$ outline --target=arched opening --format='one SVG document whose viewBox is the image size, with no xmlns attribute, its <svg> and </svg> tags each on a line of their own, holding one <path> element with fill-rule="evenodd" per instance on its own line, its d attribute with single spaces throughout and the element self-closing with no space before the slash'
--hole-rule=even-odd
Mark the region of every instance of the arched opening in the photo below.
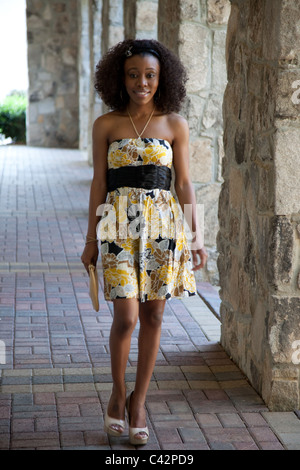
<svg viewBox="0 0 300 470">
<path fill-rule="evenodd" d="M 27 54 L 26 25 L 26 0 L 12 0 L 8 2 L 1 1 L 0 5 L 0 43 L 2 44 L 1 57 L 2 72 L 0 76 L 0 144 L 19 143 L 26 143 L 26 115 L 28 83 Z"/>
</svg>

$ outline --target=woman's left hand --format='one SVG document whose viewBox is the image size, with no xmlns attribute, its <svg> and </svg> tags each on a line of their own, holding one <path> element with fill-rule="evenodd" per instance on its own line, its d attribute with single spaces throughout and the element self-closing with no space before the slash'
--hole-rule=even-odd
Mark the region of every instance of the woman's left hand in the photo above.
<svg viewBox="0 0 300 470">
<path fill-rule="evenodd" d="M 204 268 L 205 265 L 207 261 L 208 255 L 205 248 L 203 247 L 200 249 L 191 249 L 193 264 L 193 271 L 200 270 L 198 269 Z"/>
</svg>

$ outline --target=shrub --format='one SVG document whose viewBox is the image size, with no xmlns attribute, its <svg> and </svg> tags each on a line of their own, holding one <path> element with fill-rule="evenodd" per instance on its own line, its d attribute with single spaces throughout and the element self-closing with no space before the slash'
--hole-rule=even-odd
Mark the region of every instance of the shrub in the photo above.
<svg viewBox="0 0 300 470">
<path fill-rule="evenodd" d="M 26 143 L 26 116 L 27 98 L 24 93 L 13 92 L 12 94 L 6 97 L 0 105 L 0 134 L 2 134 L 7 138 L 11 138 L 15 142 Z"/>
</svg>

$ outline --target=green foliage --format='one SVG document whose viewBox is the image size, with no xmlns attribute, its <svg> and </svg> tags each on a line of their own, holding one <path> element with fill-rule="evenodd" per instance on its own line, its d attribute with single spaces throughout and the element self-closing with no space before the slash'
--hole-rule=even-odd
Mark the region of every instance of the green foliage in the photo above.
<svg viewBox="0 0 300 470">
<path fill-rule="evenodd" d="M 0 105 L 0 134 L 3 134 L 6 138 L 10 137 L 14 142 L 19 142 L 26 143 L 26 116 L 27 98 L 24 93 L 14 92 L 12 94 L 6 97 Z"/>
</svg>

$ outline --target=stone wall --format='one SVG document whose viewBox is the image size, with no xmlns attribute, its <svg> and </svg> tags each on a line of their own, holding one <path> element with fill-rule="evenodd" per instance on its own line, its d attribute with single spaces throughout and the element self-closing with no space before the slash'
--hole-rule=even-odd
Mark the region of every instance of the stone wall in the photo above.
<svg viewBox="0 0 300 470">
<path fill-rule="evenodd" d="M 102 36 L 102 14 L 103 0 L 93 0 L 92 5 L 90 19 L 90 30 L 89 30 L 91 54 L 90 67 L 89 98 L 89 110 L 87 122 L 88 128 L 88 143 L 87 147 L 88 155 L 88 160 L 92 165 L 92 127 L 95 120 L 98 116 L 102 114 L 102 101 L 96 93 L 94 87 L 94 78 L 95 68 L 102 55 L 102 49 L 101 51 L 102 44 L 101 40 Z"/>
<path fill-rule="evenodd" d="M 117 43 L 123 40 L 125 32 L 124 29 L 124 2 L 119 0 L 102 0 L 103 4 L 102 11 L 102 53 L 105 53 L 106 51 Z"/>
<path fill-rule="evenodd" d="M 157 20 L 158 0 L 125 0 L 124 10 L 125 38 L 131 39 L 134 38 L 141 39 L 145 38 L 147 39 L 151 38 L 153 39 L 157 39 Z"/>
<path fill-rule="evenodd" d="M 157 39 L 157 22 L 158 4 L 158 0 L 137 0 L 137 4 L 136 6 L 137 10 L 136 15 L 136 39 L 150 38 Z"/>
<path fill-rule="evenodd" d="M 74 148 L 78 147 L 79 131 L 78 71 L 77 67 L 78 49 L 78 17 L 77 0 L 61 0 L 57 2 L 50 2 L 46 0 L 27 0 L 27 27 L 28 49 L 29 89 L 29 103 L 27 119 L 27 141 L 29 145 L 34 145 L 50 147 L 65 147 Z"/>
<path fill-rule="evenodd" d="M 93 36 L 90 34 L 93 28 L 92 17 L 93 12 L 92 7 L 92 3 L 88 0 L 78 0 L 79 24 L 79 45 L 78 66 L 79 88 L 79 149 L 85 149 L 88 147 L 90 130 L 89 123 L 90 95 L 90 84 L 93 79 L 93 74 L 92 70 L 93 62 Z"/>
<path fill-rule="evenodd" d="M 222 344 L 260 393 L 269 407 L 274 410 L 291 410 L 299 408 L 300 338 L 300 286 L 299 282 L 300 262 L 300 192 L 299 188 L 300 174 L 299 158 L 300 138 L 300 102 L 295 87 L 299 89 L 300 33 L 296 26 L 300 24 L 299 0 L 232 0 L 232 5 L 227 38 L 227 54 L 228 82 L 224 99 L 224 140 L 225 154 L 223 168 L 223 182 L 219 207 L 220 232 L 218 236 L 219 262 L 221 293 Z"/>
<path fill-rule="evenodd" d="M 92 127 L 95 120 L 102 112 L 102 102 L 95 92 L 94 87 L 94 75 L 96 64 L 100 60 L 102 53 L 102 15 L 103 4 L 102 0 L 78 0 L 78 4 L 80 13 L 79 26 L 80 47 L 78 61 L 79 87 L 79 136 L 80 134 L 79 145 L 80 149 L 87 152 L 87 157 L 90 164 L 92 164 Z"/>
<path fill-rule="evenodd" d="M 204 240 L 209 253 L 209 258 L 206 269 L 197 274 L 200 279 L 207 280 L 214 284 L 218 284 L 216 240 L 219 227 L 218 220 L 218 200 L 221 187 L 221 166 L 223 155 L 223 128 L 222 109 L 223 95 L 227 81 L 225 59 L 225 47 L 227 24 L 230 11 L 230 0 L 193 0 L 188 1 L 178 0 L 161 0 L 159 4 L 158 19 L 158 39 L 180 56 L 188 72 L 189 78 L 187 85 L 188 95 L 183 113 L 188 120 L 190 129 L 190 170 L 192 179 L 194 183 L 201 216 L 201 205 L 204 212 Z"/>
</svg>

